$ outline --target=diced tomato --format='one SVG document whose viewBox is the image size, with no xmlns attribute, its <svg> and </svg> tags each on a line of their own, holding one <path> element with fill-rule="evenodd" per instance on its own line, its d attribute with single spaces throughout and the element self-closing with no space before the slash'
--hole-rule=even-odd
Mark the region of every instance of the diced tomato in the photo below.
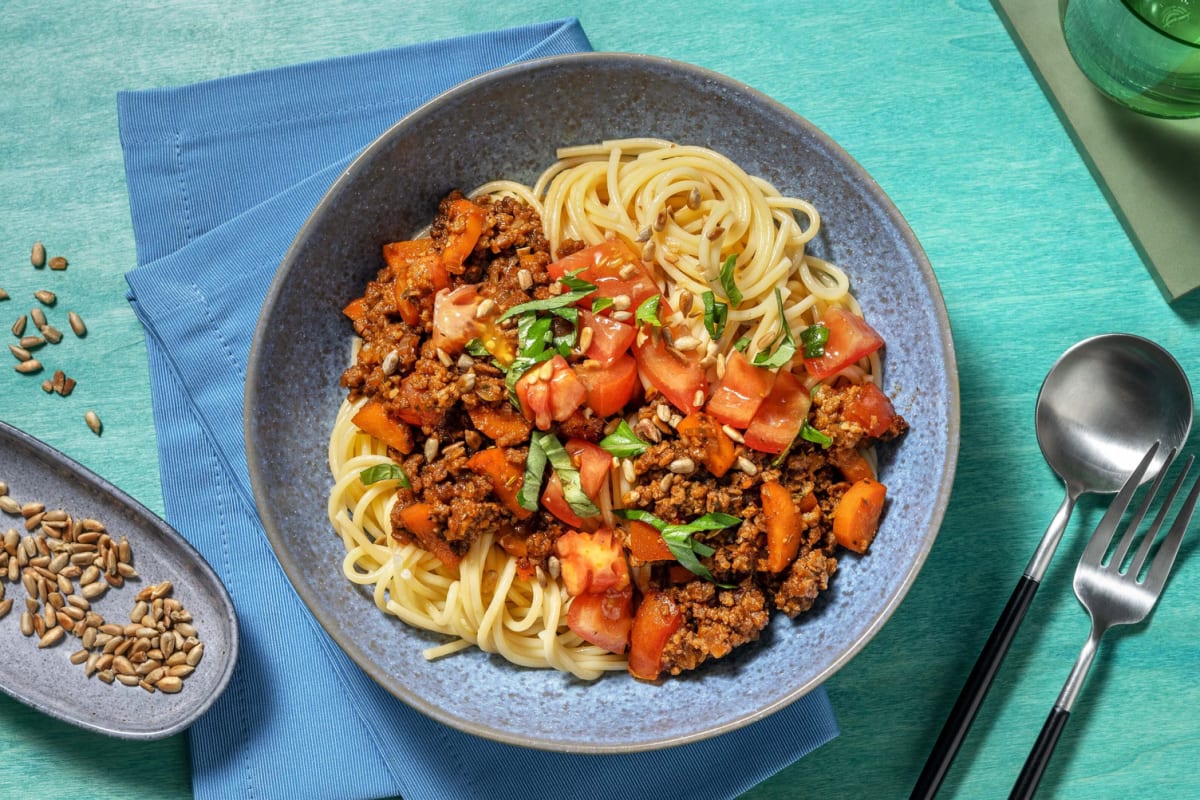
<svg viewBox="0 0 1200 800">
<path fill-rule="evenodd" d="M 630 522 L 629 547 L 631 555 L 642 561 L 666 561 L 675 560 L 675 556 L 670 550 L 658 529 L 644 522 L 634 520 Z"/>
<path fill-rule="evenodd" d="M 561 422 L 571 416 L 587 399 L 587 390 L 574 371 L 560 354 L 526 371 L 516 383 L 516 391 L 525 417 L 533 422 L 540 430 L 548 430 L 553 422 Z M 547 370 L 550 374 L 548 378 L 541 377 Z"/>
<path fill-rule="evenodd" d="M 582 270 L 576 276 L 598 287 L 595 292 L 579 302 L 580 307 L 590 308 L 594 299 L 598 297 L 614 298 L 623 295 L 630 299 L 633 310 L 646 298 L 659 293 L 658 288 L 643 267 L 640 255 L 621 239 L 612 239 L 591 247 L 586 248 L 550 264 L 547 268 L 551 277 L 557 280 L 567 274 Z"/>
<path fill-rule="evenodd" d="M 448 227 L 450 232 L 445 241 L 442 256 L 442 262 L 446 269 L 455 273 L 463 273 L 463 264 L 474 248 L 480 237 L 485 219 L 485 213 L 483 209 L 468 199 L 462 198 L 452 202 L 448 210 Z"/>
<path fill-rule="evenodd" d="M 657 680 L 662 668 L 662 654 L 666 643 L 681 625 L 683 614 L 669 595 L 663 592 L 652 592 L 643 598 L 635 614 L 632 627 L 628 663 L 629 672 L 635 677 L 646 680 Z"/>
<path fill-rule="evenodd" d="M 579 326 L 581 336 L 584 329 L 591 329 L 589 346 L 582 352 L 589 360 L 593 360 L 604 366 L 609 365 L 626 353 L 633 342 L 636 332 L 633 326 L 604 316 L 597 315 L 582 309 L 579 314 Z"/>
<path fill-rule="evenodd" d="M 763 400 L 768 396 L 775 381 L 775 374 L 768 369 L 753 365 L 740 351 L 734 350 L 726 359 L 724 373 L 713 392 L 706 408 L 707 412 L 720 422 L 739 429 L 746 428 Z"/>
<path fill-rule="evenodd" d="M 806 371 L 815 378 L 822 379 L 839 371 L 874 352 L 884 344 L 884 338 L 860 317 L 840 307 L 832 306 L 823 313 L 821 322 L 830 332 L 824 348 L 824 354 L 817 358 L 805 358 L 804 363 Z"/>
<path fill-rule="evenodd" d="M 661 336 L 652 334 L 646 329 L 647 335 L 640 346 L 635 339 L 634 353 L 640 373 L 674 406 L 682 413 L 687 414 L 703 406 L 707 394 L 708 384 L 705 368 L 701 364 L 703 354 L 699 349 L 680 354 L 668 349 Z"/>
<path fill-rule="evenodd" d="M 896 412 L 890 400 L 876 384 L 868 382 L 849 388 L 844 395 L 842 414 L 844 419 L 860 425 L 870 437 L 879 437 L 891 427 Z"/>
<path fill-rule="evenodd" d="M 454 290 L 442 289 L 436 294 L 434 302 L 432 338 L 434 346 L 449 354 L 455 354 L 462 350 L 466 343 L 476 337 L 477 324 L 476 314 L 483 300 L 479 294 L 477 285 L 461 285 Z"/>
<path fill-rule="evenodd" d="M 799 433 L 806 420 L 812 399 L 801 383 L 792 373 L 780 371 L 777 375 L 771 392 L 760 405 L 744 434 L 746 445 L 761 452 L 782 453 Z"/>
<path fill-rule="evenodd" d="M 623 590 L 631 586 L 624 548 L 611 529 L 601 529 L 593 533 L 570 531 L 555 540 L 555 550 L 560 562 L 560 576 L 569 595 L 575 596 L 590 592 L 597 593 L 613 590 Z"/>
<path fill-rule="evenodd" d="M 587 390 L 586 404 L 598 417 L 608 417 L 621 411 L 638 392 L 641 386 L 638 375 L 638 366 L 634 357 L 624 353 L 612 364 L 607 366 L 585 362 L 575 367 L 576 374 Z"/>
<path fill-rule="evenodd" d="M 576 596 L 571 602 L 567 619 L 568 627 L 586 641 L 615 654 L 623 654 L 628 646 L 633 619 L 632 603 L 633 591 L 632 585 L 620 590 L 611 589 L 602 593 L 587 593 Z"/>
<path fill-rule="evenodd" d="M 612 463 L 611 456 L 600 447 L 584 440 L 573 438 L 564 443 L 564 448 L 571 457 L 573 463 L 580 473 L 580 484 L 584 492 L 593 502 L 597 502 Z M 542 505 L 560 520 L 573 527 L 584 527 L 584 521 L 570 507 L 565 498 L 561 481 L 557 473 L 551 473 L 541 499 Z"/>
</svg>

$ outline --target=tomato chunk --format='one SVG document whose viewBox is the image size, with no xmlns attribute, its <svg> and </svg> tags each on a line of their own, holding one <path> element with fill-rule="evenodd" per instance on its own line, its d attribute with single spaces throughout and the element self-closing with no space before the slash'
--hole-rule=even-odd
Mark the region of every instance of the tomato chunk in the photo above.
<svg viewBox="0 0 1200 800">
<path fill-rule="evenodd" d="M 769 395 L 763 400 L 744 434 L 746 445 L 761 452 L 777 454 L 783 452 L 799 433 L 806 420 L 811 404 L 811 398 L 801 382 L 790 372 L 779 372 Z"/>
<path fill-rule="evenodd" d="M 878 349 L 885 343 L 883 337 L 861 318 L 849 311 L 833 305 L 822 316 L 821 324 L 828 328 L 829 334 L 822 357 L 804 359 L 805 370 L 815 378 L 822 379 L 836 373 Z"/>
<path fill-rule="evenodd" d="M 713 392 L 706 408 L 707 412 L 720 422 L 739 429 L 746 428 L 760 405 L 770 392 L 775 382 L 775 374 L 767 369 L 753 365 L 741 352 L 735 350 L 726 359 L 724 373 Z"/>
<path fill-rule="evenodd" d="M 607 417 L 620 412 L 638 393 L 641 385 L 639 380 L 637 363 L 633 356 L 624 353 L 610 365 L 594 364 L 586 361 L 575 368 L 578 377 L 587 390 L 586 404 L 598 417 Z"/>
<path fill-rule="evenodd" d="M 610 590 L 623 590 L 631 586 L 630 577 L 624 550 L 619 540 L 610 529 L 601 529 L 593 533 L 570 531 L 555 540 L 555 551 L 560 561 L 560 574 L 569 596 L 577 596 L 589 592 L 598 593 Z"/>
<path fill-rule="evenodd" d="M 576 596 L 571 602 L 567 618 L 568 627 L 586 641 L 615 654 L 623 654 L 628 646 L 633 619 L 632 599 L 633 595 L 632 585 L 621 590 L 611 589 L 601 593 L 587 593 Z"/>
<path fill-rule="evenodd" d="M 624 295 L 630 299 L 631 308 L 635 308 L 646 298 L 659 293 L 657 286 L 643 267 L 640 255 L 621 239 L 613 239 L 584 249 L 550 264 L 547 269 L 552 278 L 557 280 L 570 273 L 578 273 L 577 277 L 597 286 L 597 291 L 577 303 L 580 307 L 591 308 L 594 299 L 600 297 L 614 298 Z"/>
<path fill-rule="evenodd" d="M 682 440 L 688 445 L 701 447 L 703 454 L 703 463 L 708 471 L 716 477 L 722 477 L 736 461 L 736 449 L 733 441 L 712 416 L 703 412 L 693 412 L 680 421 L 677 430 Z"/>
<path fill-rule="evenodd" d="M 579 471 L 581 488 L 593 502 L 597 502 L 611 466 L 611 456 L 599 446 L 581 439 L 571 438 L 564 443 L 564 448 Z M 557 473 L 552 473 L 541 498 L 542 506 L 563 522 L 574 527 L 584 527 L 584 521 L 574 512 L 566 501 L 561 482 Z"/>
<path fill-rule="evenodd" d="M 631 555 L 642 561 L 668 561 L 675 560 L 675 556 L 670 550 L 659 530 L 644 522 L 635 520 L 630 522 L 629 545 Z"/>
<path fill-rule="evenodd" d="M 668 594 L 661 592 L 652 592 L 644 597 L 635 614 L 631 634 L 628 662 L 628 670 L 635 677 L 646 680 L 657 680 L 662 669 L 662 654 L 666 643 L 682 624 L 682 611 Z"/>
<path fill-rule="evenodd" d="M 526 371 L 516 383 L 516 390 L 523 414 L 541 430 L 548 430 L 553 422 L 561 422 L 571 416 L 587 399 L 587 390 L 574 371 L 561 355 L 556 355 L 551 359 Z"/>
<path fill-rule="evenodd" d="M 885 433 L 891 426 L 896 415 L 891 401 L 876 384 L 867 382 L 850 388 L 846 391 L 842 411 L 844 420 L 859 424 L 870 437 L 878 437 Z"/>
<path fill-rule="evenodd" d="M 582 309 L 579 313 L 579 327 L 581 337 L 584 329 L 590 329 L 588 347 L 581 352 L 590 360 L 596 361 L 603 366 L 608 366 L 627 353 L 634 340 L 636 331 L 632 325 L 617 321 L 605 316 L 598 315 Z"/>
<path fill-rule="evenodd" d="M 639 372 L 677 409 L 685 415 L 703 406 L 707 395 L 708 383 L 705 369 L 701 364 L 703 353 L 696 350 L 681 354 L 668 349 L 661 337 L 646 330 L 647 335 L 640 346 L 635 340 L 634 351 Z"/>
</svg>

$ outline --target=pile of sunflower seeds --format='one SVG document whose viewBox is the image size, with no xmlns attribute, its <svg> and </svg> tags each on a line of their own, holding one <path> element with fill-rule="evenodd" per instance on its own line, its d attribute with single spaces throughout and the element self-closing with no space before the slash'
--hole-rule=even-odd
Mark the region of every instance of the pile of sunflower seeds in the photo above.
<svg viewBox="0 0 1200 800">
<path fill-rule="evenodd" d="M 17 361 L 14 369 L 20 373 L 30 375 L 42 372 L 44 366 L 36 352 L 46 344 L 56 345 L 62 341 L 64 334 L 48 320 L 45 309 L 53 308 L 58 302 L 57 294 L 49 290 L 41 289 L 34 292 L 33 296 L 40 305 L 32 308 L 29 313 L 20 315 L 11 326 L 11 332 L 17 340 L 17 344 L 9 344 L 9 350 Z M 76 385 L 76 381 L 61 370 L 56 370 L 51 378 L 42 381 L 41 388 L 48 394 L 57 394 L 63 397 L 70 396 Z M 33 267 L 40 269 L 48 265 L 53 270 L 65 270 L 69 263 L 64 256 L 55 256 L 47 260 L 46 249 L 40 241 L 34 244 L 30 258 Z M 68 312 L 68 323 L 71 331 L 81 339 L 87 335 L 87 326 L 80 315 L 73 310 Z M 85 420 L 92 431 L 100 436 L 102 426 L 94 411 L 88 411 Z M 10 294 L 0 287 L 0 301 L 10 300 Z M 31 321 L 36 333 L 29 328 Z"/>
<path fill-rule="evenodd" d="M 19 623 L 24 636 L 36 637 L 39 649 L 53 647 L 74 636 L 80 647 L 69 656 L 72 663 L 83 666 L 86 677 L 97 676 L 101 681 L 141 687 L 148 692 L 178 693 L 204 656 L 204 644 L 199 638 L 190 613 L 172 594 L 173 586 L 168 580 L 139 589 L 127 624 L 110 622 L 93 610 L 91 602 L 139 577 L 133 566 L 133 551 L 125 536 L 115 539 L 98 520 L 73 518 L 64 509 L 48 509 L 40 502 L 20 503 L 8 493 L 8 486 L 0 481 L 0 512 L 22 519 L 25 534 L 12 527 L 4 534 L 0 557 L 0 619 L 10 614 L 15 599 L 6 597 L 5 582 L 22 584 L 26 595 Z"/>
</svg>

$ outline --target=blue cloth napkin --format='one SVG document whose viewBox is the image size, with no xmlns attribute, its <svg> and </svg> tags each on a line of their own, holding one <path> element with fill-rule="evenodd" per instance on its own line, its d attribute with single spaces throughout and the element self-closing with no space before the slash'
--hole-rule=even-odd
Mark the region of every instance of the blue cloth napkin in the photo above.
<svg viewBox="0 0 1200 800">
<path fill-rule="evenodd" d="M 354 155 L 407 111 L 468 77 L 521 59 L 591 49 L 578 21 L 571 19 L 237 76 L 182 87 L 119 93 L 118 111 L 139 265 L 127 275 L 130 301 L 146 330 L 166 518 L 207 557 L 230 591 L 241 622 L 241 654 L 230 687 L 188 733 L 195 795 L 199 798 L 383 797 L 426 798 L 593 797 L 601 793 L 629 797 L 729 798 L 744 791 L 838 734 L 836 723 L 823 689 L 760 722 L 706 741 L 650 753 L 601 756 L 556 754 L 495 743 L 444 726 L 405 706 L 368 678 L 331 640 L 296 596 L 272 552 L 256 514 L 245 465 L 241 407 L 249 343 L 264 296 L 283 254 L 313 206 Z"/>
</svg>

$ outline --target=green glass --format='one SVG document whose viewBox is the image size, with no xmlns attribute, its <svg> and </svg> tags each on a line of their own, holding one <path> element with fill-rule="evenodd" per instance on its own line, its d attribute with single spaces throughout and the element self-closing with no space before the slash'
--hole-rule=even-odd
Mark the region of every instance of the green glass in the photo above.
<svg viewBox="0 0 1200 800">
<path fill-rule="evenodd" d="M 1082 71 L 1102 92 L 1121 104 L 1138 112 L 1156 117 L 1177 118 L 1200 116 L 1200 0 L 1060 0 L 1060 13 L 1065 40 L 1069 50 Z"/>
</svg>

